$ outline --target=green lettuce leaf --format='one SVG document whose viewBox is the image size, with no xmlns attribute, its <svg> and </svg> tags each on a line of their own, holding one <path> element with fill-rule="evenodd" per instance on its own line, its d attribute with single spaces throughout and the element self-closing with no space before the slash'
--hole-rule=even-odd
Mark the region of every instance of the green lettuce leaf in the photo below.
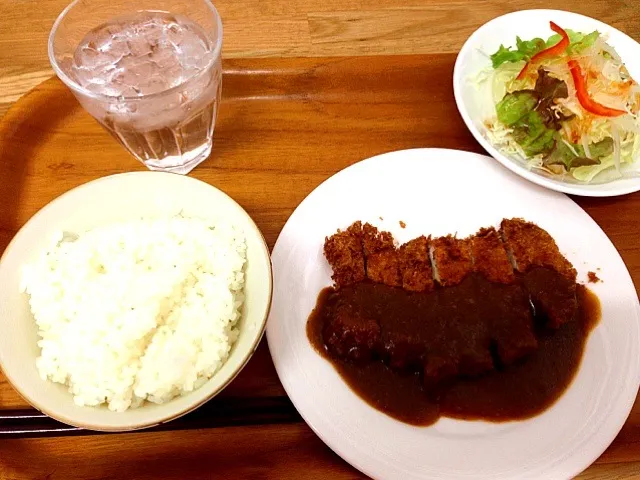
<svg viewBox="0 0 640 480">
<path fill-rule="evenodd" d="M 568 170 L 579 167 L 599 165 L 602 158 L 609 156 L 613 151 L 613 139 L 608 137 L 598 142 L 590 144 L 589 149 L 591 158 L 588 158 L 582 145 L 571 144 L 571 147 L 562 141 L 559 132 L 555 139 L 555 144 L 551 152 L 544 158 L 543 163 L 546 165 L 563 165 Z"/>
<path fill-rule="evenodd" d="M 565 31 L 569 37 L 570 43 L 574 43 L 580 41 L 584 36 L 584 34 L 575 31 L 570 29 L 565 29 Z M 547 39 L 546 43 L 545 48 L 548 48 L 558 43 L 563 37 L 559 34 L 553 34 Z"/>
<path fill-rule="evenodd" d="M 568 97 L 568 89 L 565 82 L 550 75 L 541 67 L 538 71 L 538 77 L 533 90 L 521 90 L 506 94 L 501 101 L 497 103 L 496 109 L 498 121 L 511 128 L 532 111 L 538 112 L 545 126 L 554 130 L 559 130 L 562 122 L 570 118 L 553 109 L 556 99 Z"/>
<path fill-rule="evenodd" d="M 600 35 L 598 31 L 595 31 L 583 36 L 584 37 L 580 40 L 570 44 L 568 51 L 570 54 L 575 53 L 579 53 L 585 49 L 593 45 L 597 39 Z"/>
<path fill-rule="evenodd" d="M 491 57 L 493 67 L 496 68 L 502 64 L 508 62 L 512 62 L 527 61 L 534 55 L 545 48 L 545 44 L 544 40 L 540 38 L 536 38 L 526 41 L 521 40 L 520 37 L 516 37 L 516 47 L 514 48 L 510 47 L 508 48 L 501 44 L 499 48 Z"/>
<path fill-rule="evenodd" d="M 611 137 L 607 137 L 602 140 L 598 142 L 590 144 L 589 148 L 591 156 L 595 158 L 600 159 L 609 155 L 613 152 L 614 146 L 614 142 Z M 580 146 L 581 150 L 583 151 L 582 147 Z"/>
<path fill-rule="evenodd" d="M 561 140 L 560 134 L 557 134 L 554 146 L 550 153 L 543 159 L 543 165 L 563 165 L 568 170 L 570 167 L 572 160 L 577 157 L 568 145 Z M 573 145 L 574 149 L 578 152 L 576 145 Z"/>
<path fill-rule="evenodd" d="M 545 42 L 540 38 L 536 38 L 527 41 L 523 41 L 520 37 L 516 37 L 516 49 L 524 55 L 528 59 L 540 51 L 545 48 Z"/>
<path fill-rule="evenodd" d="M 535 92 L 528 90 L 523 90 L 506 94 L 504 98 L 496 105 L 496 109 L 498 120 L 506 126 L 511 127 L 515 125 L 535 108 L 538 103 L 538 97 Z"/>
<path fill-rule="evenodd" d="M 516 141 L 523 149 L 524 153 L 528 156 L 534 156 L 552 151 L 555 145 L 555 141 L 556 131 L 546 127 L 540 114 L 535 111 L 531 111 L 514 126 L 513 136 Z"/>
<path fill-rule="evenodd" d="M 537 53 L 558 43 L 562 37 L 558 34 L 554 34 L 548 38 L 546 42 L 540 38 L 535 38 L 531 40 L 523 40 L 519 37 L 516 37 L 516 44 L 515 48 L 501 45 L 497 51 L 490 56 L 492 63 L 494 69 L 502 64 L 508 62 L 528 61 Z M 596 31 L 586 34 L 569 29 L 566 30 L 570 43 L 567 52 L 571 54 L 578 53 L 590 46 L 596 41 L 600 34 Z"/>
<path fill-rule="evenodd" d="M 568 53 L 578 53 L 592 45 L 600 35 L 598 31 L 596 31 L 586 34 L 568 29 L 566 29 L 567 35 L 569 36 L 570 44 L 567 50 Z M 545 48 L 548 48 L 558 43 L 562 38 L 560 34 L 555 34 L 547 39 Z"/>
</svg>

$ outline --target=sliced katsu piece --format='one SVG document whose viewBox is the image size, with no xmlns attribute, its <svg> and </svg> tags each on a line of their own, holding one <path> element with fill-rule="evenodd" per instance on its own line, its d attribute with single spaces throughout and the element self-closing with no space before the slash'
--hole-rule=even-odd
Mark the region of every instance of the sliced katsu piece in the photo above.
<svg viewBox="0 0 640 480">
<path fill-rule="evenodd" d="M 576 283 L 576 270 L 572 265 L 560 252 L 556 243 L 549 233 L 535 224 L 518 218 L 512 219 L 503 219 L 501 223 L 501 234 L 515 264 L 514 266 L 518 272 L 525 273 L 533 267 L 546 267 L 556 271 L 573 283 Z"/>
<path fill-rule="evenodd" d="M 342 287 L 340 297 L 334 295 L 329 301 L 331 306 L 327 309 L 323 331 L 323 339 L 328 350 L 337 357 L 357 363 L 365 363 L 372 360 L 380 348 L 381 342 L 381 330 L 378 323 L 368 310 L 357 286 Z"/>
<path fill-rule="evenodd" d="M 427 352 L 424 373 L 424 382 L 426 389 L 447 382 L 447 378 L 459 376 L 471 377 L 483 374 L 494 369 L 496 360 L 500 365 L 509 365 L 528 355 L 537 347 L 532 314 L 527 294 L 520 284 L 516 283 L 512 265 L 496 230 L 490 228 L 482 229 L 474 236 L 461 240 L 444 237 L 445 242 L 436 238 L 433 254 L 441 284 L 449 286 L 439 291 L 439 301 L 444 323 L 441 327 L 446 342 L 449 349 Z"/>
<path fill-rule="evenodd" d="M 521 283 L 506 284 L 489 282 L 484 279 L 479 279 L 478 293 L 483 297 L 482 308 L 482 314 L 489 326 L 493 351 L 497 358 L 498 363 L 503 366 L 508 366 L 515 363 L 533 353 L 538 347 L 538 341 L 535 332 L 535 326 L 528 293 Z"/>
<path fill-rule="evenodd" d="M 545 320 L 544 325 L 552 329 L 557 329 L 562 325 L 574 319 L 578 308 L 576 293 L 576 284 L 554 270 L 549 268 L 539 267 L 533 267 L 522 277 L 523 285 L 529 294 L 537 316 Z"/>
<path fill-rule="evenodd" d="M 381 337 L 382 343 L 382 356 L 385 363 L 395 370 L 404 371 L 415 371 L 420 368 L 423 361 L 426 350 L 426 344 L 424 336 L 425 331 L 419 328 L 419 324 L 427 319 L 412 317 L 403 311 L 401 316 L 395 315 L 389 309 L 385 309 L 384 315 L 380 317 L 380 324 L 382 331 Z"/>
<path fill-rule="evenodd" d="M 494 369 L 490 348 L 491 339 L 489 327 L 478 306 L 474 275 L 469 275 L 459 284 L 453 287 L 438 289 L 437 294 L 437 305 L 428 321 L 431 330 L 424 364 L 423 377 L 424 386 L 428 390 L 440 385 L 446 386 L 449 378 L 460 376 L 473 377 Z"/>
<path fill-rule="evenodd" d="M 521 219 L 504 219 L 501 224 L 501 232 L 503 240 L 510 254 L 517 271 L 522 274 L 522 281 L 529 294 L 537 316 L 546 318 L 546 326 L 554 329 L 573 319 L 577 310 L 576 287 L 576 271 L 569 261 L 561 254 L 554 240 L 546 231 L 534 224 Z"/>
<path fill-rule="evenodd" d="M 364 249 L 366 276 L 374 282 L 396 287 L 402 286 L 402 280 L 399 265 L 399 253 L 395 246 L 393 236 L 388 232 L 380 231 L 375 227 L 365 222 L 362 228 L 362 240 Z"/>
<path fill-rule="evenodd" d="M 324 254 L 333 271 L 332 279 L 338 287 L 346 286 L 363 281 L 366 277 L 365 270 L 365 264 L 363 246 L 363 236 L 362 225 L 359 221 L 352 224 L 346 231 L 339 231 L 333 235 L 325 239 L 324 246 Z"/>
<path fill-rule="evenodd" d="M 473 271 L 470 243 L 468 239 L 458 239 L 451 235 L 443 237 L 439 237 L 432 240 L 431 245 L 431 253 L 436 281 L 443 287 L 453 286 L 459 284 L 467 275 Z"/>
<path fill-rule="evenodd" d="M 529 301 L 529 297 L 522 285 L 516 282 L 512 264 L 497 231 L 493 227 L 482 229 L 470 238 L 475 273 L 479 275 L 476 279 L 476 290 L 482 298 L 481 307 L 481 314 L 490 330 L 491 344 L 499 363 L 506 366 L 514 363 L 532 353 L 538 345 L 535 334 L 534 321 Z"/>
<path fill-rule="evenodd" d="M 431 253 L 435 278 L 440 285 L 449 288 L 440 289 L 438 299 L 438 313 L 429 321 L 438 323 L 444 339 L 435 341 L 427 353 L 423 373 L 424 386 L 428 390 L 447 384 L 449 379 L 458 376 L 475 376 L 493 369 L 493 363 L 490 351 L 490 338 L 486 322 L 475 305 L 477 300 L 474 291 L 475 279 L 470 275 L 473 271 L 473 261 L 471 249 L 471 239 L 459 239 L 450 235 L 431 240 Z"/>
<path fill-rule="evenodd" d="M 402 280 L 402 287 L 406 290 L 416 292 L 432 291 L 434 287 L 433 272 L 429 255 L 430 239 L 424 236 L 420 236 L 402 245 L 399 249 L 399 263 Z"/>
<path fill-rule="evenodd" d="M 496 229 L 492 227 L 480 229 L 470 240 L 471 246 L 471 252 L 473 259 L 473 267 L 475 272 L 483 275 L 488 281 L 506 284 L 510 284 L 515 281 L 515 277 L 512 264 Z"/>
</svg>

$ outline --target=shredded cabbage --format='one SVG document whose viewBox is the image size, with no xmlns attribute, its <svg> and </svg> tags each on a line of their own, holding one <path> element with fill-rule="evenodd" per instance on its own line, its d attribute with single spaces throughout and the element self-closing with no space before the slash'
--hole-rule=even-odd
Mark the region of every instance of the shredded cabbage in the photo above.
<svg viewBox="0 0 640 480">
<path fill-rule="evenodd" d="M 632 134 L 627 133 L 620 141 L 619 156 L 620 154 L 620 175 L 611 167 L 615 167 L 615 152 L 601 160 L 601 164 L 599 165 L 578 167 L 571 170 L 572 176 L 577 180 L 588 183 L 601 173 L 611 169 L 608 179 L 612 179 L 621 176 L 628 176 L 631 172 L 635 171 L 639 174 L 637 162 L 640 160 L 640 135 Z"/>
</svg>

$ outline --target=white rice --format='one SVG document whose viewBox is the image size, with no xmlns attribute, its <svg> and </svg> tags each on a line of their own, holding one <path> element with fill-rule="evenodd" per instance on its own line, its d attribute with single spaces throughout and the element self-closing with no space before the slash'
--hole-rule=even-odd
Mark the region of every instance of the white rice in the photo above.
<svg viewBox="0 0 640 480">
<path fill-rule="evenodd" d="M 146 400 L 158 404 L 198 388 L 218 370 L 225 361 L 238 334 L 236 323 L 240 319 L 243 296 L 246 243 L 243 234 L 231 225 L 217 224 L 213 226 L 201 220 L 178 217 L 164 220 L 141 220 L 109 225 L 63 239 L 62 233 L 31 263 L 24 266 L 22 290 L 30 295 L 30 307 L 37 323 L 41 353 L 35 362 L 42 378 L 67 385 L 77 405 L 95 406 L 106 403 L 111 410 L 120 411 L 139 406 Z"/>
</svg>

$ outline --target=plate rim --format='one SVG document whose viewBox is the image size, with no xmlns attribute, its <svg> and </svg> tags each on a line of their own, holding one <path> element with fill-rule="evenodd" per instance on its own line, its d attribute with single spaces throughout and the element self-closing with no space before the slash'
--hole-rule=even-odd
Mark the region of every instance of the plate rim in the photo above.
<svg viewBox="0 0 640 480">
<path fill-rule="evenodd" d="M 373 478 L 382 478 L 377 476 L 378 472 L 374 471 L 348 451 L 340 450 L 333 440 L 329 440 L 329 435 L 320 430 L 314 422 L 310 421 L 306 413 L 299 408 L 299 404 L 292 394 L 291 387 L 287 381 L 283 381 L 284 375 L 284 367 L 276 360 L 275 343 L 272 339 L 274 334 L 274 320 L 267 322 L 266 335 L 270 354 L 275 368 L 281 383 L 292 403 L 305 422 L 311 429 L 323 442 L 329 448 L 343 460 L 361 472 Z M 403 155 L 409 152 L 416 152 L 435 153 L 444 151 L 456 154 L 481 158 L 493 161 L 493 157 L 464 150 L 440 148 L 411 148 L 382 153 L 354 163 L 333 174 L 312 190 L 300 203 L 292 213 L 283 227 L 273 247 L 272 254 L 275 280 L 277 284 L 276 262 L 279 256 L 279 244 L 288 224 L 294 219 L 312 194 L 323 185 L 346 171 L 365 163 L 381 161 L 382 157 L 391 157 L 395 155 Z M 572 478 L 586 469 L 598 459 L 617 437 L 627 420 L 631 412 L 640 387 L 640 360 L 638 358 L 636 371 L 635 388 L 631 388 L 628 393 L 629 398 L 623 408 L 618 408 L 620 419 L 616 422 L 611 437 L 607 436 L 606 441 L 600 440 L 594 454 L 590 456 L 572 468 L 568 478 Z M 552 195 L 562 195 L 583 211 L 612 246 L 619 255 L 617 249 L 610 239 L 595 220 L 569 197 L 560 192 L 546 189 L 546 193 Z M 635 287 L 631 275 L 624 260 L 620 257 L 627 277 L 624 281 L 628 281 Z M 640 318 L 640 300 L 636 297 L 635 306 L 637 317 Z M 276 284 L 274 284 L 274 306 L 276 302 Z M 531 188 L 540 188 L 543 186 L 527 184 Z M 272 307 L 269 318 L 277 312 Z M 574 453 L 566 458 L 573 458 Z M 563 464 L 567 459 L 562 459 Z"/>
<path fill-rule="evenodd" d="M 589 197 L 609 197 L 625 195 L 640 191 L 640 179 L 625 185 L 615 186 L 621 179 L 615 179 L 601 185 L 611 185 L 615 188 L 599 189 L 600 185 L 584 184 L 571 184 L 554 179 L 545 177 L 511 159 L 501 152 L 488 141 L 475 126 L 466 108 L 462 93 L 462 71 L 463 67 L 462 58 L 467 55 L 472 49 L 476 39 L 483 31 L 491 29 L 495 23 L 503 21 L 508 17 L 519 16 L 528 13 L 542 14 L 540 13 L 568 15 L 598 24 L 606 30 L 613 31 L 636 44 L 640 56 L 640 43 L 622 31 L 606 23 L 592 17 L 566 10 L 554 9 L 527 9 L 507 13 L 491 19 L 476 29 L 466 40 L 456 56 L 452 78 L 454 96 L 457 109 L 467 128 L 486 153 L 514 173 L 531 182 L 548 189 L 567 194 Z"/>
</svg>

